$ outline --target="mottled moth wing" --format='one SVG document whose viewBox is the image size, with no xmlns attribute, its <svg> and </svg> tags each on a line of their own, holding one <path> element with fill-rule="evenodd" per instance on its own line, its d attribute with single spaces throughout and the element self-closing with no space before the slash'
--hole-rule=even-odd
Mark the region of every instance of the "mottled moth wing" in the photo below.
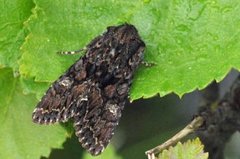
<svg viewBox="0 0 240 159">
<path fill-rule="evenodd" d="M 33 121 L 41 124 L 45 124 L 57 122 L 57 121 L 64 122 L 71 118 L 73 119 L 74 123 L 75 133 L 83 147 L 89 151 L 93 155 L 97 155 L 101 153 L 108 144 L 113 135 L 115 127 L 117 126 L 125 103 L 127 99 L 130 86 L 133 78 L 133 74 L 143 59 L 143 53 L 145 46 L 144 42 L 140 38 L 136 29 L 133 25 L 125 24 L 124 25 L 108 27 L 106 32 L 94 39 L 91 43 L 87 45 L 86 54 L 73 64 L 58 80 L 54 82 L 37 106 L 33 113 Z"/>
<path fill-rule="evenodd" d="M 93 155 L 97 155 L 102 152 L 109 142 L 113 134 L 114 129 L 118 124 L 119 119 L 121 116 L 121 111 L 124 105 L 124 102 L 119 103 L 118 101 L 112 100 L 108 100 L 104 91 L 95 86 L 89 86 L 89 92 L 88 101 L 86 101 L 85 106 L 86 109 L 80 114 L 74 116 L 74 127 L 76 131 L 75 133 L 83 147 L 89 151 Z"/>
<path fill-rule="evenodd" d="M 71 66 L 69 70 L 56 81 L 55 81 L 42 98 L 35 109 L 32 116 L 33 120 L 35 123 L 44 124 L 49 124 L 57 122 L 65 122 L 79 112 L 78 106 L 82 101 L 86 99 L 86 93 L 84 89 L 79 87 L 79 82 L 76 80 L 85 78 L 87 76 L 83 73 L 86 72 L 86 71 L 81 58 L 80 60 L 76 62 L 73 66 Z"/>
</svg>

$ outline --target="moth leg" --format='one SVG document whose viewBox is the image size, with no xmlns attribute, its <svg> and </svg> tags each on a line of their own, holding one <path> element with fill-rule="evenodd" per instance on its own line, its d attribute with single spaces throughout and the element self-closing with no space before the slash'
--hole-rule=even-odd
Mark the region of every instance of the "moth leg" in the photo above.
<svg viewBox="0 0 240 159">
<path fill-rule="evenodd" d="M 71 55 L 78 54 L 82 52 L 87 50 L 87 48 L 85 47 L 78 50 L 72 51 L 58 51 L 57 54 L 66 55 Z"/>
<path fill-rule="evenodd" d="M 141 61 L 141 63 L 140 64 L 145 66 L 146 67 L 151 67 L 156 65 L 156 63 L 152 62 Z"/>
</svg>

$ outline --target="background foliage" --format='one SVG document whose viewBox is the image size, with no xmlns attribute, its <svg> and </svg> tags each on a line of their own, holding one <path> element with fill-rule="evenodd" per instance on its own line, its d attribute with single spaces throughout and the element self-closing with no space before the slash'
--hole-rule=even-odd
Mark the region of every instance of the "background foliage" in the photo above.
<svg viewBox="0 0 240 159">
<path fill-rule="evenodd" d="M 120 24 L 126 22 L 133 24 L 137 27 L 142 38 L 148 46 L 145 55 L 145 60 L 156 63 L 155 67 L 147 68 L 141 67 L 136 74 L 130 94 L 132 100 L 151 97 L 157 94 L 164 95 L 173 92 L 181 96 L 198 88 L 203 88 L 213 80 L 221 81 L 232 67 L 239 69 L 240 65 L 239 60 L 240 56 L 238 52 L 240 45 L 239 27 L 240 21 L 240 5 L 237 0 L 230 1 L 218 0 L 201 0 L 197 1 L 183 0 L 168 1 L 164 0 L 138 0 L 128 1 L 102 0 L 98 1 L 90 0 L 75 1 L 43 0 L 14 0 L 10 1 L 0 0 L 1 4 L 0 27 L 0 131 L 0 148 L 5 150 L 0 151 L 0 158 L 28 158 L 33 159 L 49 155 L 51 148 L 61 148 L 63 143 L 70 134 L 63 126 L 57 125 L 47 127 L 31 124 L 31 113 L 40 98 L 51 82 L 58 78 L 79 56 L 60 56 L 55 53 L 62 50 L 76 50 L 83 47 L 92 39 L 104 31 L 107 26 Z M 113 147 L 103 155 L 117 156 Z M 143 151 L 138 147 L 139 153 Z M 122 150 L 123 154 L 128 151 Z M 167 135 L 171 134 L 165 130 Z"/>
</svg>

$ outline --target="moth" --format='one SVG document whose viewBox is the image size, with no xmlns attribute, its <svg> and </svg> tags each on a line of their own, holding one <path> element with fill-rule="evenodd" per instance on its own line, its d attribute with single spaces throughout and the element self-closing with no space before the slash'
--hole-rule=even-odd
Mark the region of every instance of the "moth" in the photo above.
<svg viewBox="0 0 240 159">
<path fill-rule="evenodd" d="M 98 155 L 103 151 L 110 141 L 114 133 L 114 130 L 118 124 L 121 116 L 121 113 L 128 98 L 129 89 L 131 85 L 134 73 L 138 67 L 143 61 L 143 55 L 145 47 L 145 43 L 141 39 L 136 28 L 132 25 L 128 24 L 123 24 L 118 26 L 113 26 L 107 27 L 107 31 L 93 39 L 84 49 L 85 55 L 80 58 L 61 76 L 50 87 L 37 105 L 32 115 L 33 122 L 40 124 L 52 124 L 58 122 L 66 122 L 71 118 L 73 121 L 76 135 L 83 148 L 93 155 Z M 73 54 L 79 52 L 77 51 L 69 52 L 62 52 L 65 54 Z"/>
</svg>

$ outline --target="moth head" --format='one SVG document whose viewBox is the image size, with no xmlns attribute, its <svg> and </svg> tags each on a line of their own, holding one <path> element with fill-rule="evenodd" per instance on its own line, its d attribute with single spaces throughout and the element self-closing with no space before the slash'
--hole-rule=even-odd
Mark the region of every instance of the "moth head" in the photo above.
<svg viewBox="0 0 240 159">
<path fill-rule="evenodd" d="M 111 26 L 107 28 L 107 33 L 109 36 L 113 36 L 114 37 L 122 43 L 125 43 L 130 42 L 134 40 L 140 39 L 140 37 L 137 30 L 133 25 L 125 23 L 126 24 L 124 24 L 117 26 Z"/>
<path fill-rule="evenodd" d="M 141 39 L 136 28 L 133 25 L 129 24 L 125 24 L 117 26 L 112 26 L 108 27 L 105 36 L 107 40 L 106 41 L 112 49 L 108 52 L 114 57 L 117 55 L 121 54 L 122 59 L 131 65 L 137 66 L 143 58 L 143 53 L 145 48 L 145 44 L 144 43 Z"/>
</svg>

